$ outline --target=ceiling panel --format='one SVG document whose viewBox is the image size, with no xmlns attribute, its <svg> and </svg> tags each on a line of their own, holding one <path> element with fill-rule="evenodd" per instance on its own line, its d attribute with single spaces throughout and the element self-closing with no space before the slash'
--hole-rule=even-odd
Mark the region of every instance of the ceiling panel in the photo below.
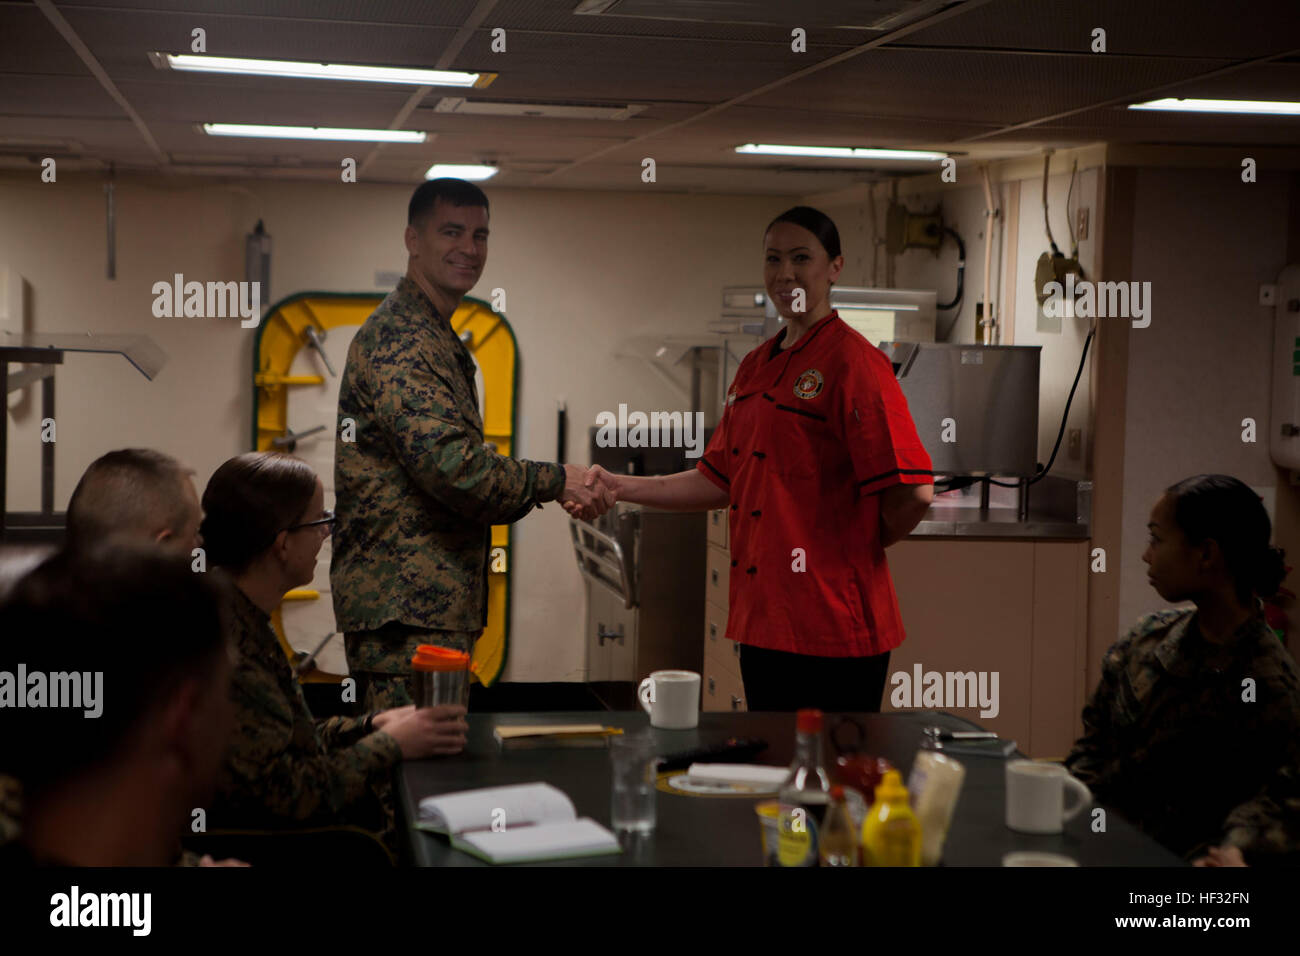
<svg viewBox="0 0 1300 956">
<path fill-rule="evenodd" d="M 343 89 L 323 89 L 319 83 L 302 88 L 302 82 L 296 82 L 297 89 L 284 89 L 277 86 L 259 86 L 234 77 L 210 78 L 200 84 L 179 78 L 169 82 L 122 82 L 118 87 L 146 121 L 230 122 L 284 125 L 385 128 L 410 96 L 409 90 L 396 90 L 390 86 L 367 89 L 350 84 L 340 84 Z"/>
<path fill-rule="evenodd" d="M 811 60 L 789 51 L 788 46 L 778 53 L 755 45 L 740 45 L 721 53 L 715 44 L 702 45 L 661 38 L 592 37 L 548 37 L 530 34 L 508 45 L 508 52 L 488 64 L 500 75 L 482 95 L 486 98 L 523 98 L 542 100 L 579 98 L 596 102 L 676 101 L 711 104 L 721 102 L 810 65 Z M 478 31 L 472 43 L 485 42 L 489 31 Z M 457 59 L 457 68 L 466 68 L 466 54 Z"/>
<path fill-rule="evenodd" d="M 62 39 L 47 18 L 34 6 L 0 5 L 0 75 L 19 73 L 88 75 L 88 71 L 72 49 Z"/>
<path fill-rule="evenodd" d="M 74 0 L 57 6 L 65 16 L 80 9 L 112 10 L 121 13 L 141 11 L 153 17 L 175 14 L 194 16 L 240 15 L 260 20 L 276 19 L 325 20 L 395 24 L 415 24 L 457 26 L 464 22 L 476 5 L 476 0 Z M 192 25 L 206 27 L 206 23 L 197 21 Z"/>
<path fill-rule="evenodd" d="M 510 29 L 554 33 L 674 37 L 692 39 L 768 44 L 789 49 L 792 29 L 801 26 L 807 31 L 807 41 L 843 46 L 856 45 L 876 36 L 879 32 L 817 27 L 817 23 L 852 22 L 855 18 L 849 9 L 863 7 L 862 0 L 820 0 L 816 10 L 784 0 L 739 0 L 731 5 L 696 3 L 698 9 L 715 11 L 700 15 L 710 19 L 682 19 L 665 10 L 659 18 L 632 17 L 613 15 L 577 15 L 572 12 L 578 5 L 578 0 L 503 0 L 495 5 L 484 26 L 505 26 L 508 38 Z"/>
<path fill-rule="evenodd" d="M 1246 59 L 1265 56 L 1296 45 L 1296 0 L 1253 0 L 1248 4 L 1209 0 L 1177 0 L 1161 2 L 1126 0 L 1089 0 L 1085 2 L 1061 2 L 1057 0 L 999 0 L 908 36 L 901 43 L 949 46 L 1085 52 L 1098 57 L 1132 54 L 1171 57 Z M 1096 27 L 1106 30 L 1107 54 L 1091 54 L 1092 32 Z"/>
<path fill-rule="evenodd" d="M 749 105 L 791 108 L 806 107 L 819 110 L 901 117 L 923 115 L 932 118 L 1010 124 L 1089 104 L 1193 76 L 1219 65 L 1205 60 L 1155 60 L 1114 56 L 1100 58 L 1074 57 L 1063 63 L 1055 58 L 1010 56 L 962 51 L 935 52 L 882 49 L 832 67 L 749 101 Z"/>
<path fill-rule="evenodd" d="M 122 116 L 121 109 L 93 77 L 53 75 L 40 76 L 26 75 L 7 75 L 0 84 L 0 115 L 90 117 Z"/>
</svg>

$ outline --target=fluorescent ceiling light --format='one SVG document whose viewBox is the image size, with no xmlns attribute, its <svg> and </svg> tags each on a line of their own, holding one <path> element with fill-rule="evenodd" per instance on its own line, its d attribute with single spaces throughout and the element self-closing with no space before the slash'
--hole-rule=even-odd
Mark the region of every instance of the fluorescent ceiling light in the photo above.
<svg viewBox="0 0 1300 956">
<path fill-rule="evenodd" d="M 496 73 L 483 73 L 297 61 L 269 60 L 154 52 L 150 56 L 156 67 L 187 71 L 225 73 L 250 75 L 321 79 L 432 86 L 485 87 L 496 77 Z"/>
<path fill-rule="evenodd" d="M 313 140 L 393 142 L 400 143 L 424 143 L 428 135 L 422 131 L 388 130 L 284 126 L 220 123 L 204 123 L 202 129 L 209 135 Z"/>
<path fill-rule="evenodd" d="M 469 181 L 479 181 L 488 179 L 497 174 L 498 168 L 490 165 L 452 164 L 434 164 L 425 174 L 426 180 L 448 177 L 461 179 Z"/>
<path fill-rule="evenodd" d="M 1237 100 L 1209 99 L 1191 99 L 1166 98 L 1142 103 L 1128 105 L 1128 109 L 1171 111 L 1280 115 L 1300 115 L 1300 102 Z"/>
<path fill-rule="evenodd" d="M 778 155 L 854 159 L 937 161 L 947 158 L 947 153 L 929 151 L 870 148 L 805 146 L 791 145 L 751 144 L 735 147 L 736 153 L 763 155 Z"/>
</svg>

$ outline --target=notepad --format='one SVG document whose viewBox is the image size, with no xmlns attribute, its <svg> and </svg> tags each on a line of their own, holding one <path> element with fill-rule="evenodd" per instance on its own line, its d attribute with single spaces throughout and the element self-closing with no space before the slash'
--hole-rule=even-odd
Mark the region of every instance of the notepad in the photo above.
<svg viewBox="0 0 1300 956">
<path fill-rule="evenodd" d="M 589 818 L 578 819 L 572 802 L 565 793 L 546 783 L 531 783 L 445 794 L 425 798 L 420 801 L 417 828 L 449 836 L 453 847 L 492 863 L 503 863 L 552 860 L 622 852 L 614 833 Z"/>
</svg>

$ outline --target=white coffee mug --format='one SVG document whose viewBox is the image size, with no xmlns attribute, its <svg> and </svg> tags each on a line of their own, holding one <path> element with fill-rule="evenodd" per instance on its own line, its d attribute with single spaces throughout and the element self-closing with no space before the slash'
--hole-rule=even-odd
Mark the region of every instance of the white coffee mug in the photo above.
<svg viewBox="0 0 1300 956">
<path fill-rule="evenodd" d="M 1013 830 L 1036 834 L 1050 834 L 1062 832 L 1064 822 L 1070 820 L 1092 803 L 1092 795 L 1087 786 L 1071 775 L 1062 765 L 1017 759 L 1006 764 L 1006 825 Z M 1078 802 L 1069 808 L 1065 807 L 1065 792 L 1068 788 L 1078 796 Z"/>
<path fill-rule="evenodd" d="M 681 670 L 663 670 L 653 672 L 639 684 L 638 697 L 642 707 L 650 716 L 650 722 L 653 727 L 664 729 L 691 729 L 698 725 L 700 702 L 701 679 L 698 673 Z"/>
</svg>

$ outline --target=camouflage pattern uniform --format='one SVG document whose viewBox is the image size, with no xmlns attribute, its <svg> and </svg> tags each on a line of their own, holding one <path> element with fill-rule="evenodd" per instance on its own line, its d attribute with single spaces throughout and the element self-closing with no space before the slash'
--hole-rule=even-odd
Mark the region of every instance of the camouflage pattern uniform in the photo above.
<svg viewBox="0 0 1300 956">
<path fill-rule="evenodd" d="M 398 742 L 386 733 L 369 729 L 371 714 L 362 719 L 339 717 L 314 720 L 266 614 L 236 587 L 229 586 L 232 637 L 240 657 L 231 684 L 236 726 L 206 824 L 212 829 L 273 828 L 351 824 L 375 832 L 393 846 L 393 809 L 386 795 L 391 789 L 391 771 L 401 758 Z"/>
<path fill-rule="evenodd" d="M 0 774 L 0 845 L 16 840 L 21 833 L 22 795 L 21 784 L 15 777 Z"/>
<path fill-rule="evenodd" d="M 346 418 L 355 421 L 355 441 L 336 443 L 335 482 L 337 523 L 334 529 L 331 586 L 338 627 L 344 631 L 349 670 L 357 680 L 366 706 L 396 706 L 411 703 L 407 681 L 416 645 L 428 643 L 469 650 L 486 623 L 490 526 L 519 520 L 534 507 L 561 496 L 565 478 L 562 465 L 504 458 L 486 446 L 478 407 L 474 362 L 466 347 L 414 281 L 405 277 L 360 328 L 351 344 L 339 395 L 340 430 Z"/>
<path fill-rule="evenodd" d="M 1204 855 L 1207 847 L 1229 843 L 1240 848 L 1247 863 L 1295 862 L 1300 847 L 1300 682 L 1295 662 L 1259 614 L 1246 621 L 1225 644 L 1206 642 L 1195 623 L 1195 611 L 1170 609 L 1147 615 L 1106 653 L 1101 681 L 1083 714 L 1084 732 L 1065 761 L 1071 772 L 1091 788 L 1097 800 L 1111 806 L 1169 849 L 1190 859 Z M 1254 701 L 1244 700 L 1246 678 L 1254 680 Z"/>
</svg>

